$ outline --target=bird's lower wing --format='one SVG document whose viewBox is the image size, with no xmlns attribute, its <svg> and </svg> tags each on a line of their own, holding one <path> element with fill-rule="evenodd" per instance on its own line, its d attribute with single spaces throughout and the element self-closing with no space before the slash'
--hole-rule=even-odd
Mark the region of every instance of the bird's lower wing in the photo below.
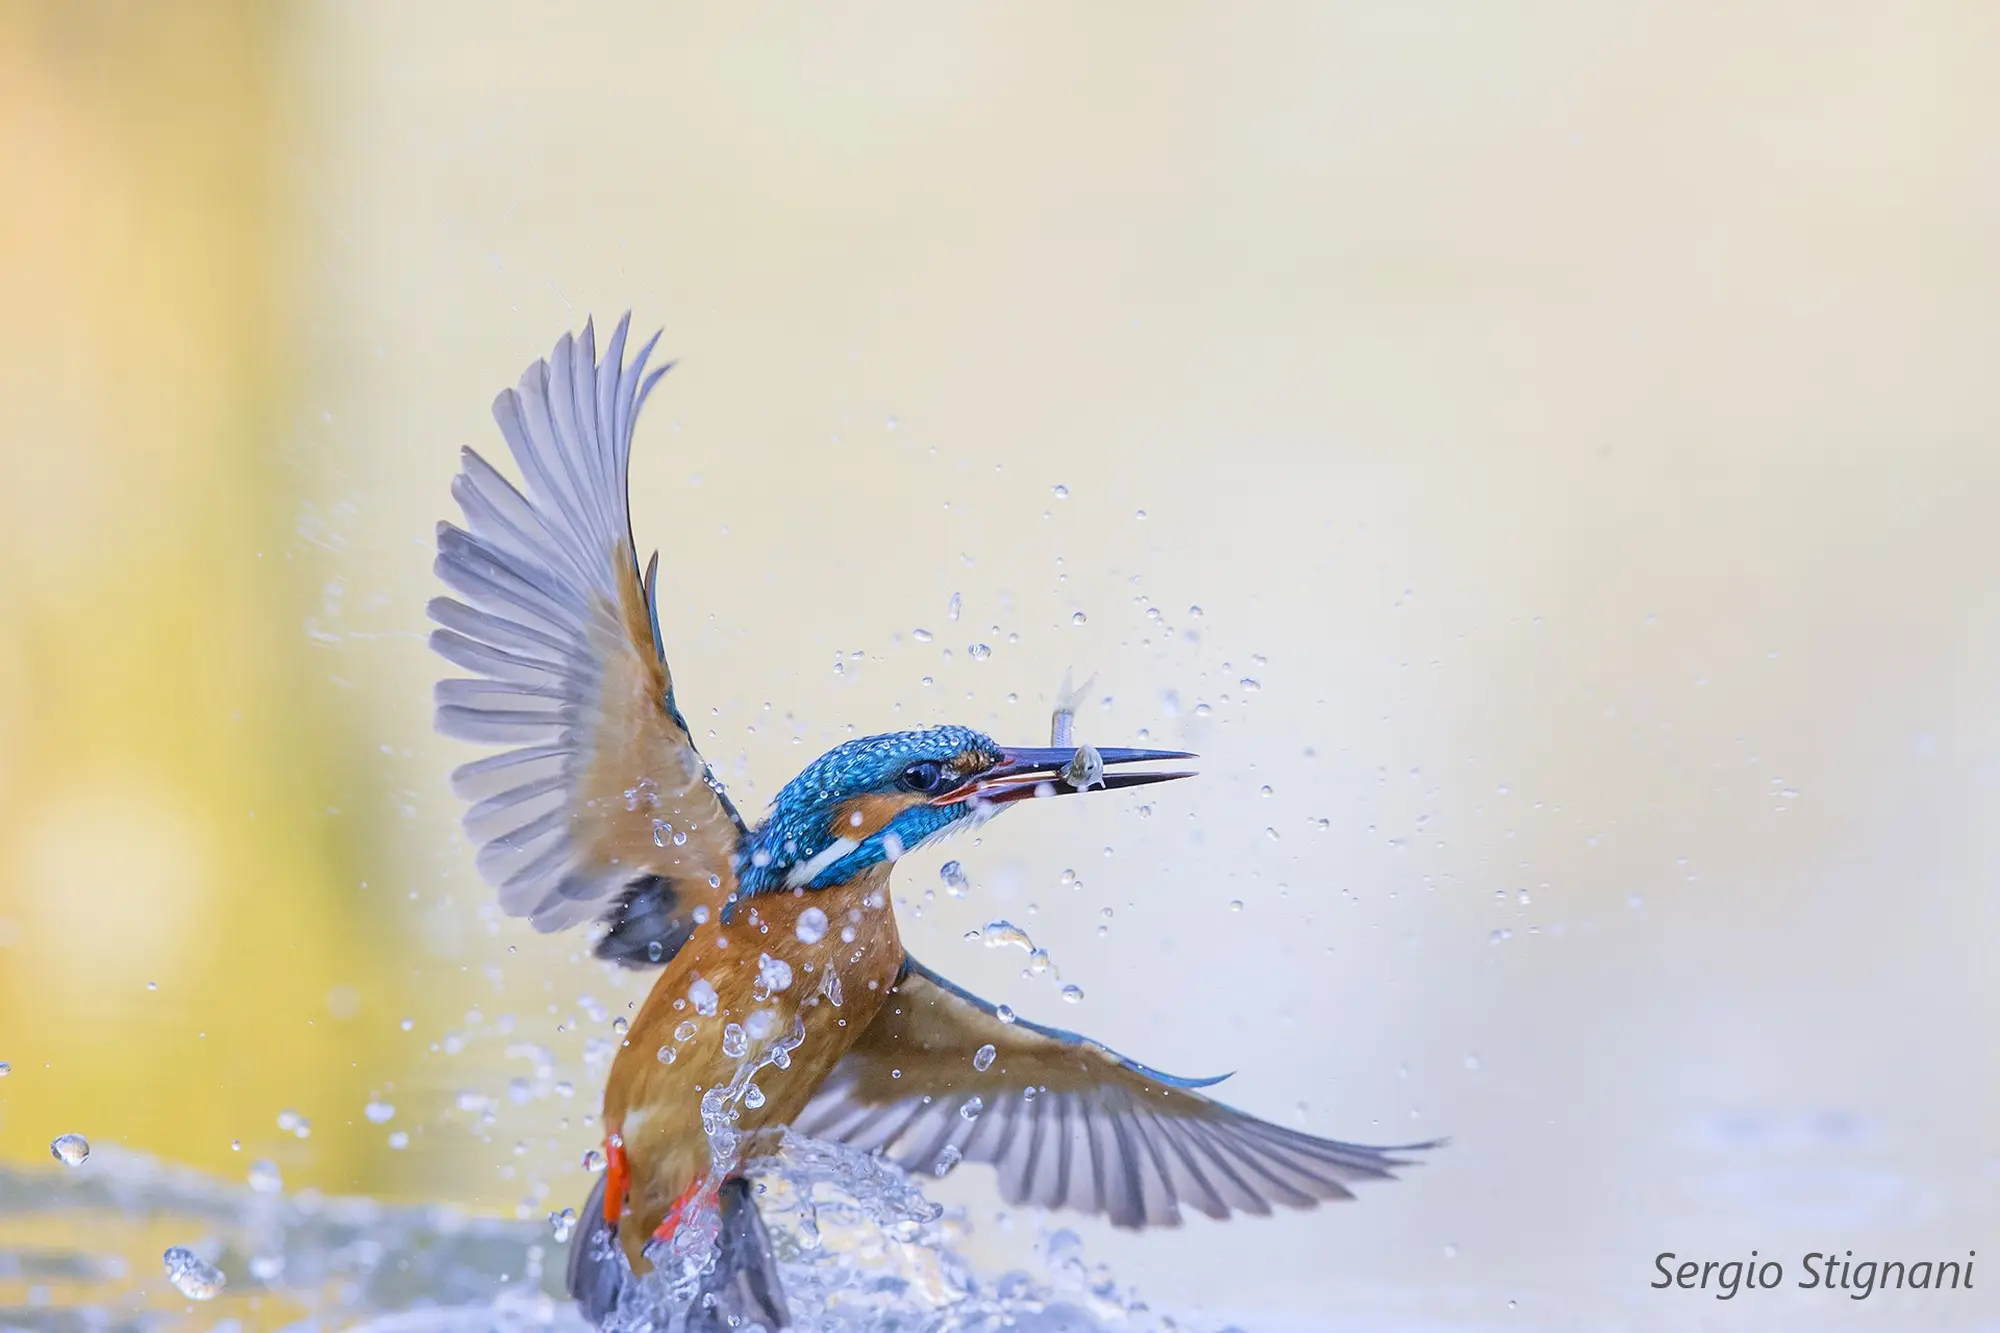
<svg viewBox="0 0 2000 1333">
<path fill-rule="evenodd" d="M 1131 1228 L 1179 1224 L 1181 1204 L 1218 1219 L 1234 1212 L 1268 1213 L 1273 1203 L 1299 1207 L 1351 1196 L 1351 1182 L 1391 1177 L 1390 1168 L 1408 1164 L 1393 1154 L 1436 1146 L 1431 1142 L 1381 1148 L 1320 1139 L 1272 1125 L 1205 1098 L 1196 1089 L 1220 1080 L 1183 1080 L 1151 1070 L 1076 1034 L 998 1015 L 993 1007 L 912 960 L 886 1003 L 792 1126 L 802 1133 L 884 1153 L 908 1170 L 944 1172 L 961 1160 L 994 1164 L 1003 1196 L 1011 1203 L 1106 1214 L 1114 1224 Z"/>
<path fill-rule="evenodd" d="M 496 886 L 502 908 L 550 931 L 603 915 L 612 925 L 598 952 L 637 965 L 665 961 L 692 930 L 690 915 L 701 905 L 716 911 L 736 886 L 732 859 L 744 826 L 699 756 L 677 708 L 658 636 L 652 572 L 641 578 L 630 528 L 627 475 L 635 418 L 665 366 L 646 376 L 650 341 L 629 366 L 622 363 L 629 318 L 621 321 L 600 364 L 589 324 L 579 340 L 566 336 L 494 402 L 494 415 L 525 480 L 525 494 L 469 448 L 452 486 L 467 525 L 439 524 L 436 572 L 458 596 L 431 602 L 434 649 L 477 678 L 443 680 L 436 686 L 437 727 L 447 735 L 506 748 L 455 770 L 454 787 L 471 805 L 465 820 L 483 875 Z"/>
</svg>

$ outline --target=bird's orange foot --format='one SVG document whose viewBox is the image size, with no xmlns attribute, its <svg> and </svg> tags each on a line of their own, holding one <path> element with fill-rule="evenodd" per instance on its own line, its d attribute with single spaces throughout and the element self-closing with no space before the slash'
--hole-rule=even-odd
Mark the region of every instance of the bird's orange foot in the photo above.
<svg viewBox="0 0 2000 1333">
<path fill-rule="evenodd" d="M 620 1219 L 629 1187 L 630 1167 L 621 1136 L 613 1134 L 606 1138 L 606 1163 L 607 1181 L 603 1201 L 603 1216 L 607 1226 L 615 1227 Z"/>
<path fill-rule="evenodd" d="M 652 1235 L 655 1240 L 671 1241 L 685 1217 L 705 1206 L 712 1206 L 716 1201 L 717 1194 L 708 1177 L 704 1175 L 693 1182 L 671 1206 L 665 1218 Z"/>
</svg>

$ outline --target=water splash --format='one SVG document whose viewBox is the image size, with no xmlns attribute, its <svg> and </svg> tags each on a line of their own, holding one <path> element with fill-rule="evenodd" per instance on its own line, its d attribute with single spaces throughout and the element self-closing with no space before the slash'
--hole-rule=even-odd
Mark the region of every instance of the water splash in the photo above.
<svg viewBox="0 0 2000 1333">
<path fill-rule="evenodd" d="M 167 1248 L 163 1256 L 163 1271 L 172 1285 L 185 1296 L 193 1300 L 208 1301 L 220 1296 L 226 1287 L 226 1277 L 217 1267 L 204 1261 L 190 1249 L 180 1246 Z"/>
<path fill-rule="evenodd" d="M 264 1193 L 106 1145 L 77 1169 L 0 1166 L 0 1272 L 17 1265 L 38 1275 L 24 1305 L 0 1304 L 0 1327 L 115 1333 L 234 1327 L 245 1333 L 341 1329 L 372 1333 L 588 1333 L 561 1289 L 566 1250 L 555 1237 L 574 1226 L 575 1215 L 521 1220 L 480 1217 L 450 1206 L 405 1206 L 301 1193 Z M 1035 1270 L 982 1277 L 957 1252 L 968 1226 L 924 1197 L 917 1183 L 889 1162 L 845 1147 L 787 1135 L 776 1152 L 750 1165 L 797 1333 L 1158 1333 L 1188 1326 L 1153 1313 L 1084 1259 L 1073 1232 L 1048 1236 Z M 195 1323 L 159 1249 L 165 1235 L 202 1269 L 187 1269 L 207 1298 Z M 624 1333 L 681 1333 L 685 1318 L 666 1308 L 663 1320 L 634 1319 Z M 762 1065 L 753 1059 L 733 1087 L 740 1098 Z M 691 1258 L 705 1262 L 712 1231 Z"/>
<path fill-rule="evenodd" d="M 1024 978 L 1047 976 L 1052 982 L 1060 982 L 1060 974 L 1046 949 L 1037 945 L 1025 929 L 1006 919 L 995 919 L 978 928 L 964 932 L 964 940 L 983 944 L 990 949 L 1010 947 L 1019 948 L 1027 954 L 1027 961 L 1021 973 Z"/>
</svg>

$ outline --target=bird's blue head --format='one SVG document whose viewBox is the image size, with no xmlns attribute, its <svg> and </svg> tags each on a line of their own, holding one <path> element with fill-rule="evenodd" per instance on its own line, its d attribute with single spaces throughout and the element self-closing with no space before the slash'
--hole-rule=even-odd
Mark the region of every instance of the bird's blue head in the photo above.
<svg viewBox="0 0 2000 1333">
<path fill-rule="evenodd" d="M 740 855 L 739 883 L 744 894 L 831 888 L 962 827 L 981 822 L 1005 804 L 1027 798 L 1164 781 L 1184 773 L 1104 773 L 1100 767 L 1081 778 L 1077 747 L 1009 749 L 970 727 L 944 726 L 867 737 L 844 743 L 814 761 L 779 793 L 768 816 L 747 840 Z M 1105 765 L 1188 757 L 1178 752 L 1108 749 L 1093 752 Z"/>
</svg>

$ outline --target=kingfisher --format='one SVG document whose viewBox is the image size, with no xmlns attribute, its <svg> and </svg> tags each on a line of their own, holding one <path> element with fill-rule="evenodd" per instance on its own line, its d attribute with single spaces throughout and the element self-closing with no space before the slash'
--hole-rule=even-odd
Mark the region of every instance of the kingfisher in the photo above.
<svg viewBox="0 0 2000 1333">
<path fill-rule="evenodd" d="M 593 325 L 562 339 L 495 400 L 492 411 L 522 479 L 518 487 L 470 447 L 451 486 L 465 524 L 439 523 L 435 571 L 453 595 L 431 601 L 432 648 L 467 675 L 437 683 L 435 725 L 448 736 L 497 748 L 452 773 L 478 866 L 504 910 L 546 933 L 594 922 L 598 958 L 660 973 L 615 1053 L 602 1101 L 603 1168 L 570 1243 L 568 1286 L 586 1319 L 601 1325 L 683 1229 L 704 1217 L 716 1240 L 698 1311 L 718 1328 L 752 1321 L 782 1329 L 790 1320 L 745 1168 L 786 1130 L 849 1145 L 917 1171 L 990 1163 L 1008 1203 L 1099 1214 L 1126 1228 L 1178 1225 L 1184 1207 L 1215 1218 L 1351 1197 L 1351 1183 L 1384 1177 L 1432 1142 L 1380 1147 L 1322 1139 L 1232 1110 L 1201 1091 L 1219 1080 L 1172 1077 L 1075 1033 L 1027 1021 L 964 990 L 906 952 L 891 904 L 890 875 L 900 856 L 1027 800 L 1138 787 L 1193 775 L 1149 766 L 1195 756 L 1149 749 L 1003 745 L 972 727 L 944 725 L 850 739 L 812 762 L 779 792 L 761 823 L 747 824 L 699 751 L 677 701 L 661 638 L 658 552 L 641 567 L 629 520 L 629 461 L 639 412 L 668 365 L 647 371 L 658 333 L 627 362 L 628 313 L 599 358 Z"/>
</svg>

